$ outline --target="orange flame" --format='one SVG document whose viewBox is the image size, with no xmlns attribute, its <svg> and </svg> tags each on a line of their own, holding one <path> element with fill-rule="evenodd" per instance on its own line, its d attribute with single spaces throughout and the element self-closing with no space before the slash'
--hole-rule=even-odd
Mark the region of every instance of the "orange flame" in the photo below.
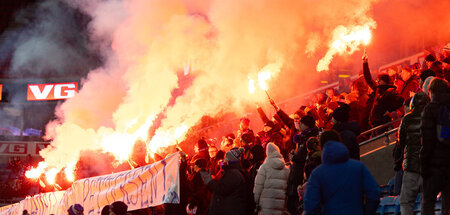
<svg viewBox="0 0 450 215">
<path fill-rule="evenodd" d="M 250 94 L 254 94 L 256 89 L 255 84 L 255 80 L 251 79 L 249 79 L 249 83 L 248 90 Z"/>
<path fill-rule="evenodd" d="M 41 175 L 42 174 L 43 174 L 45 170 L 48 166 L 49 165 L 45 162 L 41 161 L 36 168 L 33 168 L 27 171 L 26 170 L 25 176 L 28 178 L 34 179 L 38 179 Z"/>
<path fill-rule="evenodd" d="M 269 70 L 263 70 L 262 72 L 258 73 L 258 79 L 259 85 L 262 90 L 268 90 L 268 88 L 266 82 L 266 81 L 270 79 L 272 74 L 271 73 Z"/>
<path fill-rule="evenodd" d="M 350 27 L 340 26 L 336 27 L 333 33 L 333 38 L 329 45 L 329 49 L 326 54 L 319 62 L 316 68 L 317 72 L 329 70 L 329 65 L 336 54 L 341 54 L 346 53 L 351 54 L 358 50 L 360 45 L 368 45 L 372 37 L 371 29 L 375 29 L 377 23 L 373 20 L 369 20 L 368 22 L 362 25 L 358 25 Z"/>
</svg>

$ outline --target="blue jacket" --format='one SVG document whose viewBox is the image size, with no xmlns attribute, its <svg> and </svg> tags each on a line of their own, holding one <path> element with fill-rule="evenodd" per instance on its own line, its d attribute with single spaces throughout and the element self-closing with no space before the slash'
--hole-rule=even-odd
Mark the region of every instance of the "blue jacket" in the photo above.
<svg viewBox="0 0 450 215">
<path fill-rule="evenodd" d="M 318 166 L 311 174 L 306 187 L 306 191 L 304 199 L 304 208 L 307 215 L 314 214 L 350 214 L 354 215 L 365 214 L 375 214 L 378 206 L 380 195 L 380 191 L 379 186 L 369 171 L 363 163 L 349 158 L 349 153 L 346 147 L 341 143 L 333 141 L 329 141 L 325 145 L 322 156 L 322 165 Z M 365 196 L 365 205 L 363 202 L 363 196 Z"/>
</svg>

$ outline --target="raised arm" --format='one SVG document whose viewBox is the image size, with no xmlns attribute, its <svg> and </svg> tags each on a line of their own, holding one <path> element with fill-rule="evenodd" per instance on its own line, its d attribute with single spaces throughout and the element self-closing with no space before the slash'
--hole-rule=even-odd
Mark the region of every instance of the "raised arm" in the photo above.
<svg viewBox="0 0 450 215">
<path fill-rule="evenodd" d="M 377 85 L 375 81 L 373 79 L 371 75 L 370 70 L 368 63 L 368 57 L 366 53 L 364 53 L 363 58 L 363 72 L 364 78 L 366 82 L 371 89 L 375 91 L 377 87 Z"/>
</svg>

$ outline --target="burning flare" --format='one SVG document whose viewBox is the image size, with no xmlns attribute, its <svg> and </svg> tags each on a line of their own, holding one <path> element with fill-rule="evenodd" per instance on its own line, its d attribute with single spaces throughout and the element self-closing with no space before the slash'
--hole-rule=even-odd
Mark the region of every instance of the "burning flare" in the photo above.
<svg viewBox="0 0 450 215">
<path fill-rule="evenodd" d="M 319 62 L 316 68 L 317 72 L 325 71 L 329 70 L 329 65 L 336 54 L 345 54 L 343 53 L 351 54 L 358 50 L 360 45 L 368 45 L 371 39 L 372 35 L 371 30 L 376 28 L 376 22 L 370 18 L 369 21 L 363 25 L 359 25 L 347 27 L 341 25 L 335 28 L 333 32 L 333 39 L 329 44 L 329 48 L 326 54 Z"/>
</svg>

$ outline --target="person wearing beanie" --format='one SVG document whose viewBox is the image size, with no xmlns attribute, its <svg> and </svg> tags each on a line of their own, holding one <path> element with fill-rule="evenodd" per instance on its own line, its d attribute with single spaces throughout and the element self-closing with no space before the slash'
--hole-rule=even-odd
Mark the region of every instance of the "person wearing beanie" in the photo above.
<svg viewBox="0 0 450 215">
<path fill-rule="evenodd" d="M 281 147 L 283 140 L 283 136 L 281 133 L 281 127 L 279 124 L 275 124 L 273 121 L 269 121 L 264 124 L 263 131 L 264 131 L 262 136 L 260 137 L 262 144 L 263 148 L 265 148 L 269 142 L 273 142 L 274 143 L 279 147 Z"/>
<path fill-rule="evenodd" d="M 428 77 L 435 77 L 436 75 L 434 71 L 427 69 L 429 70 L 426 70 L 422 71 L 419 77 L 420 78 L 419 81 L 421 87 L 423 87 L 423 85 L 425 81 Z"/>
<path fill-rule="evenodd" d="M 403 118 L 400 125 L 398 142 L 395 146 L 393 152 L 395 164 L 394 167 L 394 171 L 401 171 L 403 166 L 403 177 L 400 194 L 400 208 L 402 214 L 414 214 L 414 203 L 422 185 L 422 180 L 420 174 L 420 159 L 419 157 L 421 145 L 421 136 L 420 132 L 421 114 L 426 105 L 430 102 L 430 98 L 423 92 L 419 92 L 414 95 L 409 105 L 412 112 L 406 114 Z"/>
<path fill-rule="evenodd" d="M 399 93 L 405 100 L 411 97 L 420 87 L 420 85 L 417 79 L 418 79 L 416 75 L 414 75 L 410 67 L 404 67 L 406 68 L 402 68 L 400 75 L 401 79 L 401 83 L 398 90 Z"/>
<path fill-rule="evenodd" d="M 438 131 L 445 128 L 446 121 L 448 121 L 447 115 L 450 109 L 450 87 L 447 81 L 439 78 L 434 78 L 431 82 L 429 88 L 429 93 L 431 101 L 423 110 L 421 118 L 421 136 L 420 165 L 420 171 L 423 181 L 423 199 L 421 211 L 422 214 L 434 214 L 434 210 L 436 201 L 436 196 L 440 191 L 442 195 L 443 214 L 450 214 L 450 179 L 450 150 L 449 139 L 441 138 L 442 133 Z"/>
<path fill-rule="evenodd" d="M 73 204 L 75 205 L 71 205 L 68 210 L 68 215 L 83 215 L 84 209 L 80 204 Z"/>
<path fill-rule="evenodd" d="M 110 205 L 107 205 L 103 207 L 101 211 L 101 215 L 109 215 L 110 214 L 109 207 L 110 209 Z"/>
<path fill-rule="evenodd" d="M 207 142 L 203 139 L 199 139 L 197 143 L 194 148 L 195 154 L 203 158 L 209 162 L 210 158 L 209 152 L 209 148 Z"/>
<path fill-rule="evenodd" d="M 110 213 L 110 215 L 125 215 L 127 212 L 128 207 L 124 202 L 120 201 L 115 201 L 117 202 L 113 202 L 109 207 Z"/>
<path fill-rule="evenodd" d="M 286 207 L 285 205 L 286 199 L 286 195 L 285 195 L 287 187 L 286 186 L 289 174 L 289 169 L 285 165 L 284 160 L 280 152 L 279 148 L 273 143 L 269 143 L 266 148 L 266 154 L 267 156 L 260 168 L 258 172 L 255 180 L 254 189 L 254 200 L 257 206 L 258 214 L 268 215 L 285 214 Z"/>
<path fill-rule="evenodd" d="M 202 178 L 201 171 L 206 171 L 207 166 L 207 162 L 205 158 L 198 155 L 195 155 L 191 160 L 192 173 L 188 179 L 190 185 L 189 188 L 190 188 L 189 197 L 187 202 L 190 208 L 194 208 L 197 207 L 197 214 L 206 215 L 208 210 L 208 206 L 210 198 L 210 193 L 207 187 L 203 182 Z"/>
<path fill-rule="evenodd" d="M 241 139 L 244 134 L 248 134 L 254 136 L 254 133 L 252 129 L 250 129 L 250 119 L 246 117 L 244 117 L 240 119 L 239 130 L 237 132 L 237 138 L 241 143 L 242 141 L 242 139 Z"/>
<path fill-rule="evenodd" d="M 404 99 L 397 93 L 396 88 L 393 84 L 389 76 L 385 74 L 381 73 L 378 76 L 377 81 L 373 80 L 370 71 L 368 63 L 368 58 L 366 53 L 364 53 L 363 58 L 363 71 L 365 80 L 369 86 L 374 92 L 370 94 L 367 106 L 370 110 L 369 121 L 372 127 L 374 127 L 393 121 L 389 113 L 393 112 L 400 108 L 403 104 Z M 383 130 L 378 132 L 385 132 Z"/>
<path fill-rule="evenodd" d="M 339 132 L 342 142 L 347 148 L 350 154 L 350 158 L 353 159 L 360 160 L 360 152 L 359 145 L 357 141 L 357 137 L 360 133 L 360 129 L 357 122 L 349 122 L 349 116 L 350 108 L 348 105 L 344 104 L 339 107 L 332 112 L 332 117 L 333 129 Z"/>
<path fill-rule="evenodd" d="M 291 152 L 291 158 L 292 164 L 290 167 L 290 171 L 288 180 L 287 195 L 287 207 L 288 211 L 292 214 L 298 214 L 299 200 L 297 189 L 298 186 L 302 184 L 304 177 L 304 167 L 306 163 L 307 151 L 306 143 L 309 138 L 314 137 L 318 137 L 320 129 L 315 125 L 315 121 L 313 117 L 309 115 L 303 116 L 300 121 L 300 133 L 294 137 L 294 141 L 296 144 L 296 149 Z"/>
<path fill-rule="evenodd" d="M 349 158 L 349 154 L 347 149 L 342 143 L 334 141 L 328 141 L 323 148 L 322 159 L 322 164 L 313 170 L 307 182 L 304 200 L 304 209 L 307 214 L 350 214 L 354 215 L 359 214 L 375 214 L 377 209 L 380 197 L 380 189 L 372 174 L 363 163 Z"/>
<path fill-rule="evenodd" d="M 228 214 L 243 215 L 248 214 L 249 204 L 250 203 L 248 191 L 248 185 L 246 182 L 246 178 L 241 167 L 240 161 L 240 157 L 244 150 L 243 148 L 233 148 L 225 154 L 225 161 L 226 165 L 223 166 L 224 171 L 222 176 L 219 180 L 213 179 L 208 171 L 200 171 L 204 184 L 208 186 L 209 190 L 211 190 L 213 194 L 209 207 L 208 214 Z"/>
</svg>

